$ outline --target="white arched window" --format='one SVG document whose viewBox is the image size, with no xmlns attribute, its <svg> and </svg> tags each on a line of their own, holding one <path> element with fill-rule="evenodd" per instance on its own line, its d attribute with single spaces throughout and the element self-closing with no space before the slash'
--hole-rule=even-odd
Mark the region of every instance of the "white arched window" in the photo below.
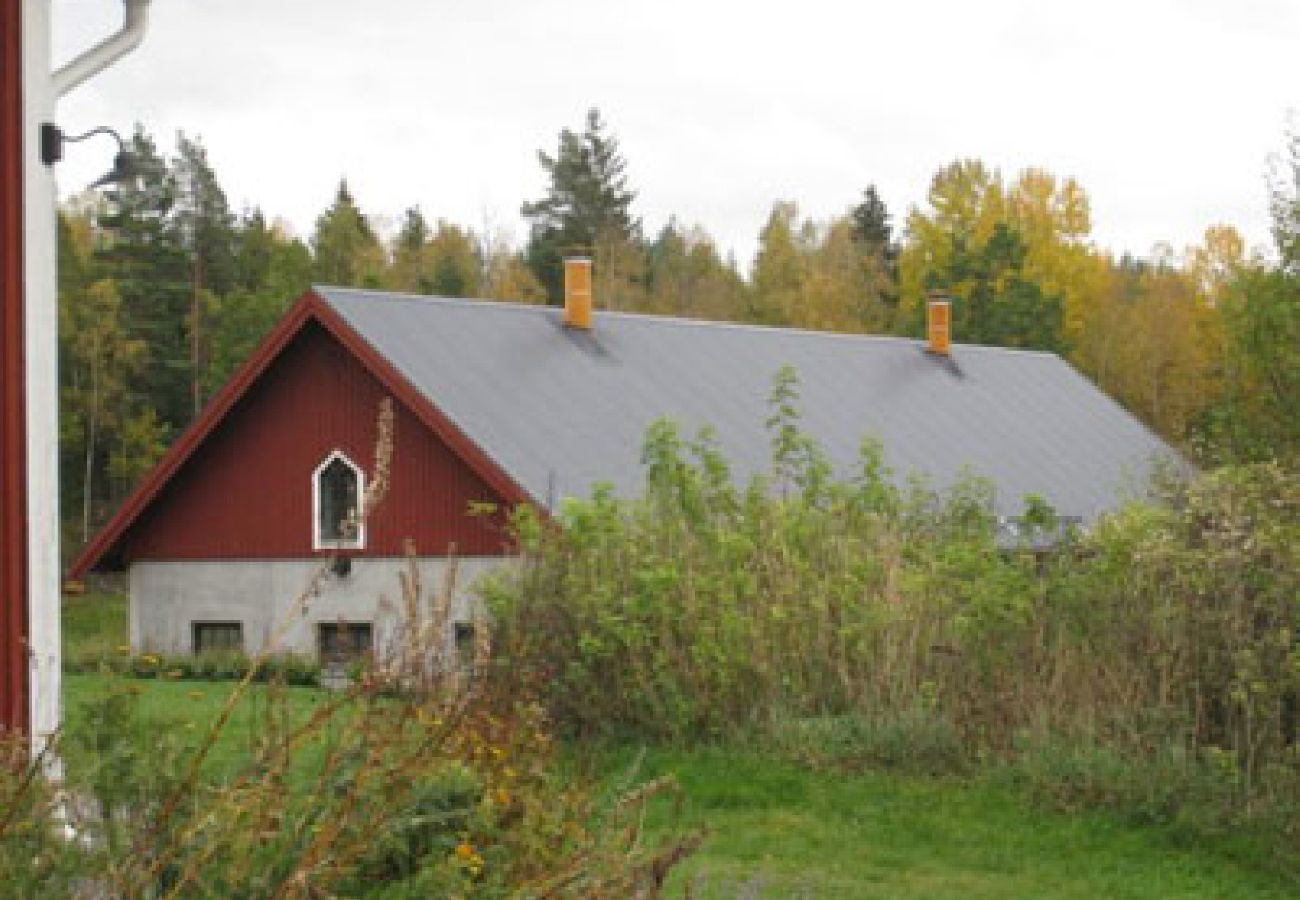
<svg viewBox="0 0 1300 900">
<path fill-rule="evenodd" d="M 365 546 L 365 524 L 361 517 L 361 505 L 365 490 L 365 473 L 341 451 L 334 451 L 317 466 L 312 475 L 313 519 L 313 548 L 318 550 L 327 549 L 359 549 Z"/>
</svg>

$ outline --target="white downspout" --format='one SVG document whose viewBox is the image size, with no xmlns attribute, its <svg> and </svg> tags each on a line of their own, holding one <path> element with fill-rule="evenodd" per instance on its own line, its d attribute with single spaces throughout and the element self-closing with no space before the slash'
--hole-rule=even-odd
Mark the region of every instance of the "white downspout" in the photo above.
<svg viewBox="0 0 1300 900">
<path fill-rule="evenodd" d="M 79 55 L 74 59 L 54 72 L 51 78 L 55 97 L 63 96 L 137 47 L 143 39 L 146 29 L 149 0 L 124 0 L 124 18 L 122 26 L 117 32 Z"/>
<path fill-rule="evenodd" d="M 23 112 L 24 319 L 26 367 L 28 528 L 29 704 L 33 755 L 41 755 L 58 729 L 61 717 L 60 587 L 61 571 L 59 548 L 56 194 L 53 169 L 42 161 L 38 137 L 42 125 L 53 121 L 56 101 L 139 45 L 144 33 L 149 0 L 123 0 L 125 15 L 121 30 L 50 74 L 51 0 L 22 0 Z M 57 757 L 47 758 L 51 774 L 57 775 L 60 767 Z"/>
</svg>

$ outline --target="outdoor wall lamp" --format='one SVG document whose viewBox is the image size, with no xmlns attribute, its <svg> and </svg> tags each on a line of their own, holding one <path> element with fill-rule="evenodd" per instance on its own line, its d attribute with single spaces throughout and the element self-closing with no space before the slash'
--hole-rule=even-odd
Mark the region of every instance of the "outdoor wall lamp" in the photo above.
<svg viewBox="0 0 1300 900">
<path fill-rule="evenodd" d="M 118 149 L 112 169 L 89 186 L 95 188 L 112 184 L 120 184 L 133 180 L 138 174 L 135 156 L 126 149 L 125 142 L 115 130 L 107 126 L 98 126 L 79 135 L 68 136 L 58 126 L 46 121 L 40 127 L 40 140 L 41 160 L 47 167 L 63 159 L 63 144 L 79 142 L 99 134 L 109 135 L 117 141 Z"/>
</svg>

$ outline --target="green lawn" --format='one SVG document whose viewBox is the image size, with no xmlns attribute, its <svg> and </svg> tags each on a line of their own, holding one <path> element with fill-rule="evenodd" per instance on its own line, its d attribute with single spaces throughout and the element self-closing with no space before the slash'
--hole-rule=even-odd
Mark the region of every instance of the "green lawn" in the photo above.
<svg viewBox="0 0 1300 900">
<path fill-rule="evenodd" d="M 1130 826 L 1104 815 L 1067 816 L 1030 809 L 1013 790 L 986 780 L 947 780 L 877 775 L 833 776 L 737 751 L 703 750 L 690 752 L 651 750 L 639 770 L 643 778 L 674 772 L 685 790 L 684 824 L 707 826 L 712 834 L 702 850 L 676 875 L 675 885 L 693 884 L 697 896 L 708 898 L 758 897 L 859 898 L 1276 898 L 1297 896 L 1297 889 L 1204 848 L 1181 847 L 1160 833 Z M 659 826 L 669 817 L 667 802 L 658 806 L 650 825 Z M 627 766 L 630 752 L 616 754 L 620 765 Z"/>
<path fill-rule="evenodd" d="M 138 690 L 140 717 L 147 731 L 188 746 L 197 746 L 205 737 L 237 683 L 233 682 L 190 682 L 85 674 L 64 674 L 65 719 L 70 724 L 86 719 L 91 707 L 112 690 Z M 275 703 L 268 700 L 269 688 L 263 685 L 252 685 L 231 716 L 205 761 L 204 772 L 208 777 L 218 778 L 237 773 L 248 760 L 253 742 L 267 724 L 268 710 L 275 710 L 277 728 L 285 729 L 306 721 L 315 707 L 329 698 L 328 693 L 312 688 L 286 687 L 275 688 Z M 69 765 L 79 764 L 75 753 L 69 753 Z"/>
</svg>

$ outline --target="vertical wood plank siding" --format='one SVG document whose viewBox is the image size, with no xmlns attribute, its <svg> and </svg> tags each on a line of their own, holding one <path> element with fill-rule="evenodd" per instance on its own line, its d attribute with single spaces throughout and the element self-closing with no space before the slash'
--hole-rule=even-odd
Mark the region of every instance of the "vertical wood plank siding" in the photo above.
<svg viewBox="0 0 1300 900">
<path fill-rule="evenodd" d="M 28 720 L 26 478 L 25 455 L 25 400 L 23 302 L 23 113 L 21 34 L 21 0 L 0 0 L 0 729 L 27 729 Z"/>
<path fill-rule="evenodd" d="M 332 336 L 314 321 L 308 323 L 173 477 L 125 535 L 121 560 L 301 558 L 317 554 L 312 548 L 312 474 L 318 463 L 338 449 L 373 476 L 378 409 L 386 389 Z M 367 525 L 367 546 L 353 555 L 400 556 L 405 538 L 413 539 L 420 554 L 441 555 L 453 544 L 460 555 L 493 555 L 505 552 L 502 499 L 406 407 L 395 401 L 396 427 L 389 494 Z M 495 503 L 502 512 L 487 519 L 466 514 L 471 502 Z"/>
</svg>

